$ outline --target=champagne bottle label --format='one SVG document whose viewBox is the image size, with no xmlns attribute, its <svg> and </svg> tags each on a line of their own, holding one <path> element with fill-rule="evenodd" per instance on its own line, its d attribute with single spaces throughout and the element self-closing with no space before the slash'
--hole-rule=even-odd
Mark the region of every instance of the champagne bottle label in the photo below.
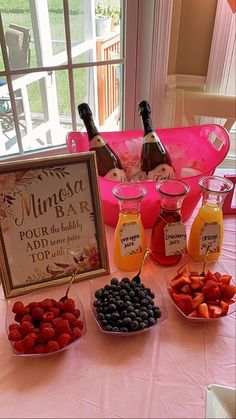
<svg viewBox="0 0 236 419">
<path fill-rule="evenodd" d="M 125 173 L 123 169 L 116 168 L 112 168 L 105 176 L 102 177 L 109 179 L 119 182 L 122 181 L 127 181 L 127 178 Z"/>
<path fill-rule="evenodd" d="M 90 140 L 89 144 L 89 148 L 91 149 L 94 149 L 105 146 L 106 143 L 105 142 L 99 134 L 95 136 Z"/>
<path fill-rule="evenodd" d="M 159 140 L 159 138 L 155 131 L 151 131 L 153 132 L 149 132 L 145 137 L 144 135 L 143 141 L 144 145 L 146 143 L 158 143 L 160 150 L 161 151 L 164 153 L 165 151 L 162 145 Z"/>
<path fill-rule="evenodd" d="M 161 164 L 154 168 L 153 170 L 149 171 L 147 176 L 147 180 L 152 180 L 159 181 L 165 179 L 171 179 L 175 178 L 174 171 L 172 167 L 167 164 Z"/>
<path fill-rule="evenodd" d="M 121 226 L 120 231 L 120 237 L 121 255 L 124 256 L 128 256 L 134 254 L 141 253 L 142 251 L 141 238 L 141 231 L 140 226 L 138 223 L 134 222 L 128 222 L 130 223 L 125 223 Z"/>
<path fill-rule="evenodd" d="M 186 228 L 184 224 L 180 222 L 175 222 L 177 223 L 168 223 L 164 228 L 165 251 L 165 255 L 168 256 L 177 255 L 185 253 L 186 249 Z"/>
<path fill-rule="evenodd" d="M 220 224 L 216 222 L 211 222 L 213 223 L 208 223 L 204 224 L 200 231 L 200 243 L 199 254 L 201 255 L 205 255 L 207 247 L 210 245 L 210 248 L 209 253 L 219 253 L 220 249 Z"/>
</svg>

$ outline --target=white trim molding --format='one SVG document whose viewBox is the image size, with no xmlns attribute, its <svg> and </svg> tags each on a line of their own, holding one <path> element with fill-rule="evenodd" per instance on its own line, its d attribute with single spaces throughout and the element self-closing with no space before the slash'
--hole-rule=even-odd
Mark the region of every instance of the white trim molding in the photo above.
<svg viewBox="0 0 236 419">
<path fill-rule="evenodd" d="M 164 106 L 163 119 L 163 126 L 167 128 L 173 127 L 174 121 L 175 101 L 176 93 L 176 89 L 187 89 L 191 90 L 204 91 L 206 80 L 205 76 L 178 74 L 172 74 L 167 76 L 166 86 Z"/>
<path fill-rule="evenodd" d="M 225 89 L 225 86 L 229 71 L 230 63 L 232 62 L 233 50 L 235 55 L 235 38 L 236 14 L 233 14 L 228 3 L 224 0 L 218 0 L 215 22 L 213 33 L 209 62 L 206 81 L 205 91 L 213 93 L 226 93 L 221 89 Z"/>
</svg>

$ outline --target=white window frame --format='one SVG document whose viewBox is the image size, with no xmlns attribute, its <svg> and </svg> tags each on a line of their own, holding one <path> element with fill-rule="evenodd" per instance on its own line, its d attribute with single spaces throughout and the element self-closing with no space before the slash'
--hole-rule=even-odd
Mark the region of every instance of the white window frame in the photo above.
<svg viewBox="0 0 236 419">
<path fill-rule="evenodd" d="M 163 123 L 164 106 L 168 64 L 170 37 L 173 0 L 124 0 L 124 34 L 123 39 L 124 57 L 117 60 L 113 60 L 98 62 L 86 63 L 86 67 L 95 67 L 99 65 L 114 64 L 124 64 L 124 81 L 122 95 L 123 99 L 121 103 L 121 129 L 141 129 L 141 122 L 138 113 L 138 102 L 143 99 L 149 100 L 152 110 L 152 115 L 154 126 L 161 127 Z M 69 75 L 73 68 L 85 67 L 85 64 L 72 64 L 71 55 L 71 47 L 68 35 L 69 26 L 68 7 L 68 0 L 64 0 L 65 14 L 65 21 L 67 36 L 68 65 L 59 65 L 54 67 L 27 69 L 21 71 L 26 74 L 37 71 L 46 71 L 63 69 L 69 67 Z M 70 82 L 71 105 L 72 121 L 73 130 L 76 130 L 76 118 L 72 83 Z M 9 67 L 7 69 L 8 74 L 20 74 L 20 70 L 11 71 Z M 10 82 L 9 89 L 10 96 L 14 99 L 14 92 Z M 23 154 L 22 146 L 19 154 Z M 17 116 L 16 109 L 12 111 Z M 40 2 L 45 0 L 35 0 Z M 36 153 L 32 151 L 31 155 Z M 36 154 L 40 153 L 39 149 Z"/>
</svg>

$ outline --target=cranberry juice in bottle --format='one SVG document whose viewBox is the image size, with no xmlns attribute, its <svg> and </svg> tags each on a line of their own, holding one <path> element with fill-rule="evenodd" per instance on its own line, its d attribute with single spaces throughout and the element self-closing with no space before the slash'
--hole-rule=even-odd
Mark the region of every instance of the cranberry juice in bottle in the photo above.
<svg viewBox="0 0 236 419">
<path fill-rule="evenodd" d="M 180 180 L 176 180 L 163 180 L 157 183 L 156 187 L 160 195 L 160 210 L 152 230 L 150 247 L 153 260 L 162 265 L 169 266 L 176 264 L 181 260 L 182 254 L 186 252 L 186 230 L 185 226 L 181 221 L 181 209 L 183 200 L 189 190 L 189 186 L 184 182 Z"/>
</svg>

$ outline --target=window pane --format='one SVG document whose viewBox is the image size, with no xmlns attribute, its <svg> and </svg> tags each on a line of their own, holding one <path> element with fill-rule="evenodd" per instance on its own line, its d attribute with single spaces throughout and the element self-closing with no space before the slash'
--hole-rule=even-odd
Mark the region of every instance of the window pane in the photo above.
<svg viewBox="0 0 236 419">
<path fill-rule="evenodd" d="M 76 70 L 74 72 L 75 98 L 77 107 L 79 103 L 87 102 L 92 110 L 94 118 L 98 127 L 102 130 L 110 130 L 112 131 L 119 130 L 120 122 L 120 91 L 121 69 L 121 65 L 108 65 L 104 66 L 92 67 L 91 68 Z M 77 112 L 77 117 L 78 129 L 83 128 L 83 122 L 79 117 Z"/>
<path fill-rule="evenodd" d="M 119 59 L 121 57 L 120 46 L 120 19 L 121 9 L 120 0 L 102 0 L 104 1 L 88 2 L 87 1 L 86 6 L 82 7 L 73 13 L 71 7 L 70 12 L 71 42 L 72 54 L 73 63 L 83 62 L 82 57 L 88 62 L 95 61 Z"/>
<path fill-rule="evenodd" d="M 32 40 L 32 26 L 28 0 L 17 2 L 13 2 L 5 0 L 2 0 L 1 11 L 6 44 L 8 53 L 8 57 L 11 69 L 18 69 L 27 68 L 35 65 L 35 49 Z"/>
<path fill-rule="evenodd" d="M 0 155 L 1 157 L 16 153 L 20 152 L 19 151 L 14 122 L 11 104 L 9 94 L 8 88 L 5 80 L 2 77 L 0 84 Z M 19 110 L 19 105 L 17 109 Z"/>
<path fill-rule="evenodd" d="M 63 1 L 61 0 L 48 0 L 48 9 L 50 26 L 50 30 L 52 50 L 52 54 L 55 55 L 60 52 L 65 51 L 66 51 L 66 47 L 65 26 L 64 22 Z M 65 55 L 65 60 L 66 58 L 66 53 Z"/>
</svg>

